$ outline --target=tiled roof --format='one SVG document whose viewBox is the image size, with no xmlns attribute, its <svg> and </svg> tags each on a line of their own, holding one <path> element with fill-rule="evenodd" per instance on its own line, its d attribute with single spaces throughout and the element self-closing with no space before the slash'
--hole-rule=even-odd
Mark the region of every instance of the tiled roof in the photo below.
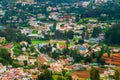
<svg viewBox="0 0 120 80">
<path fill-rule="evenodd" d="M 109 58 L 106 52 L 105 54 L 104 52 L 103 57 L 105 59 L 106 63 L 108 63 L 116 65 L 120 65 L 120 54 L 112 54 Z"/>
<path fill-rule="evenodd" d="M 1 47 L 7 49 L 13 47 L 13 44 L 8 44 L 8 45 Z"/>
<path fill-rule="evenodd" d="M 46 63 L 46 61 L 42 56 L 41 54 L 38 58 L 39 60 L 42 64 Z"/>
<path fill-rule="evenodd" d="M 38 75 L 31 75 L 32 79 L 37 79 L 38 77 Z"/>
<path fill-rule="evenodd" d="M 75 72 L 74 72 L 70 75 L 78 78 L 89 78 L 90 76 L 89 72 L 87 71 L 77 71 Z"/>
</svg>

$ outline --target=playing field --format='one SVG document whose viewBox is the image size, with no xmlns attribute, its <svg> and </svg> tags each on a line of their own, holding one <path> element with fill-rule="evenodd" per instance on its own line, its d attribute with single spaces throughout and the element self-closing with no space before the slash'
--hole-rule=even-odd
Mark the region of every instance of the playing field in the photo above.
<svg viewBox="0 0 120 80">
<path fill-rule="evenodd" d="M 49 40 L 51 41 L 43 40 L 32 40 L 32 44 L 35 45 L 44 43 L 42 44 L 50 44 L 48 43 L 52 44 L 57 43 L 60 45 L 66 45 L 66 41 L 62 40 Z M 71 45 L 70 43 L 69 46 Z"/>
<path fill-rule="evenodd" d="M 43 40 L 32 40 L 32 44 L 37 45 L 38 44 L 45 43 L 49 43 L 49 41 Z"/>
</svg>

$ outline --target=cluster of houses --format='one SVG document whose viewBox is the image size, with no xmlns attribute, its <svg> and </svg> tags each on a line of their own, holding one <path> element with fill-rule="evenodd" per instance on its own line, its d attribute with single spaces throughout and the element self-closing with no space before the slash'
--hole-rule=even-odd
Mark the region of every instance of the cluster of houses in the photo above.
<svg viewBox="0 0 120 80">
<path fill-rule="evenodd" d="M 62 32 L 63 32 L 71 30 L 73 31 L 75 35 L 74 34 L 74 38 L 82 38 L 82 34 L 84 33 L 83 28 L 87 28 L 87 34 L 85 31 L 85 36 L 83 36 L 87 39 L 84 41 L 89 42 L 91 42 L 96 43 L 100 41 L 98 40 L 102 40 L 104 39 L 104 35 L 103 33 L 99 34 L 100 35 L 96 38 L 90 38 L 90 37 L 92 34 L 93 29 L 96 27 L 100 27 L 101 29 L 105 28 L 106 23 L 102 23 L 96 24 L 98 23 L 92 23 L 90 22 L 86 24 L 81 24 L 79 25 L 73 22 L 69 23 L 65 22 L 58 22 L 56 25 L 56 29 L 54 30 L 58 30 Z M 36 39 L 40 38 L 44 38 L 46 34 L 47 35 L 50 35 L 48 34 L 53 35 L 54 35 L 54 32 L 51 32 L 51 27 L 55 24 L 53 23 L 48 23 L 40 22 L 36 20 L 36 21 L 29 22 L 31 23 L 29 24 L 33 27 L 29 28 L 25 28 L 21 29 L 21 33 L 22 33 L 30 37 L 36 38 Z M 39 25 L 39 23 L 41 24 L 43 25 Z M 36 31 L 36 33 L 33 32 Z M 107 26 L 109 26 L 108 24 Z"/>
<path fill-rule="evenodd" d="M 39 72 L 36 67 L 35 67 L 32 65 L 35 65 L 37 61 L 37 60 L 36 56 L 33 55 L 37 54 L 35 52 L 29 53 L 28 54 L 27 50 L 30 50 L 24 46 L 28 46 L 28 43 L 24 41 L 23 41 L 19 43 L 22 47 L 24 45 L 21 50 L 24 52 L 22 53 L 18 56 L 15 56 L 14 54 L 14 50 L 13 50 L 15 46 L 14 44 L 10 43 L 11 44 L 1 45 L 1 47 L 8 50 L 13 60 L 14 66 L 13 65 L 11 66 L 3 66 L 1 62 L 0 65 L 0 80 L 11 80 L 15 79 L 22 80 L 27 80 L 31 79 L 36 80 L 38 77 L 38 75 L 33 73 L 38 72 L 39 74 Z M 24 67 L 14 68 L 16 65 L 22 66 L 25 66 L 25 63 L 27 66 L 33 66 L 33 67 L 34 68 L 30 68 L 29 70 L 27 69 L 22 68 Z M 0 41 L 4 40 L 4 37 L 3 39 L 1 36 Z M 26 64 L 25 62 L 26 60 Z"/>
<path fill-rule="evenodd" d="M 21 68 L 12 68 L 11 66 L 5 67 L 7 66 L 2 66 L 0 63 L 0 80 L 11 80 L 15 79 L 22 80 L 30 80 L 31 79 L 36 80 L 38 77 L 39 76 L 34 74 L 34 73 L 39 71 L 36 70 L 38 69 L 29 69 L 29 70 Z"/>
<path fill-rule="evenodd" d="M 14 50 L 15 46 L 13 43 L 3 44 L 5 43 L 5 39 L 4 37 L 0 37 L 0 47 L 7 49 L 10 53 L 14 63 L 22 67 L 17 68 L 13 68 L 13 66 L 3 66 L 1 62 L 0 65 L 0 80 L 11 80 L 15 79 L 22 80 L 28 80 L 32 79 L 35 80 L 38 78 L 38 74 L 36 74 L 37 72 L 40 73 L 36 66 L 37 66 L 36 63 L 40 61 L 41 65 L 46 65 L 50 67 L 48 69 L 54 72 L 62 72 L 63 68 L 64 69 L 67 71 L 74 71 L 77 73 L 71 75 L 74 80 L 77 80 L 81 78 L 81 77 L 85 78 L 89 78 L 90 76 L 90 74 L 86 71 L 91 69 L 91 65 L 92 65 L 98 68 L 99 66 L 100 65 L 95 66 L 97 65 L 90 64 L 86 65 L 81 63 L 77 63 L 73 64 L 71 63 L 75 61 L 74 60 L 72 57 L 68 56 L 67 58 L 64 58 L 61 56 L 60 55 L 58 60 L 55 60 L 46 54 L 42 53 L 40 53 L 38 49 L 33 44 L 31 45 L 24 41 L 17 43 L 20 45 L 22 53 L 20 55 L 16 56 L 13 54 L 15 53 Z M 84 33 L 83 28 L 86 28 L 87 33 L 84 35 L 90 37 L 92 34 L 93 30 L 95 27 L 99 27 L 104 30 L 105 26 L 111 26 L 108 24 L 99 22 L 95 19 L 89 19 L 86 24 L 84 23 L 78 24 L 74 22 L 76 18 L 74 15 L 74 13 L 66 14 L 65 9 L 70 9 L 68 8 L 73 7 L 78 8 L 80 4 L 81 5 L 84 7 L 85 7 L 91 3 L 89 2 L 81 2 L 83 3 L 79 3 L 69 4 L 67 3 L 59 4 L 55 7 L 48 6 L 46 10 L 50 12 L 48 17 L 44 14 L 40 13 L 36 14 L 38 15 L 36 16 L 42 19 L 48 18 L 47 19 L 48 20 L 54 20 L 58 21 L 56 25 L 56 30 L 65 31 L 73 30 L 72 31 L 78 35 L 74 35 L 74 38 L 82 38 L 82 34 Z M 21 33 L 26 35 L 32 39 L 35 40 L 41 38 L 45 38 L 43 37 L 47 34 L 54 34 L 53 32 L 49 32 L 51 27 L 54 25 L 54 22 L 43 22 L 32 16 L 28 16 L 30 17 L 27 17 L 28 23 L 30 26 L 30 27 L 20 27 Z M 102 33 L 96 38 L 87 38 L 84 40 L 85 42 L 84 44 L 80 45 L 79 44 L 75 45 L 70 45 L 69 49 L 77 49 L 81 55 L 82 55 L 86 56 L 90 54 L 88 48 L 91 47 L 91 51 L 95 52 L 100 51 L 101 51 L 101 46 L 97 46 L 99 45 L 97 44 L 100 40 L 104 39 L 104 34 Z M 119 60 L 120 55 L 118 54 L 114 54 L 110 56 L 110 58 L 107 57 L 107 54 L 104 54 L 103 57 L 106 61 L 106 62 L 111 64 L 120 65 Z M 110 75 L 114 75 L 114 70 L 110 68 L 111 69 L 107 68 L 107 70 L 102 70 L 104 71 L 100 73 L 100 76 L 104 78 L 108 77 Z M 23 0 L 19 0 L 18 4 L 19 3 L 22 3 L 23 5 L 30 4 L 30 5 L 35 4 L 34 0 L 27 0 L 24 2 Z M 66 48 L 66 45 L 62 45 L 59 44 L 58 43 L 56 48 L 52 46 L 52 52 L 56 51 L 58 49 L 62 50 L 62 49 Z M 17 16 L 13 16 L 10 18 L 13 18 L 13 22 L 16 22 L 17 18 L 20 23 L 23 21 L 20 17 L 19 20 Z M 0 18 L 2 14 L 3 17 L 5 13 L 1 8 L 2 7 L 0 4 Z M 38 45 L 39 48 L 43 47 L 48 44 L 47 43 Z M 120 50 L 118 49 L 113 49 L 113 52 L 119 52 Z M 32 46 L 34 46 L 34 50 L 36 50 L 32 52 L 30 48 Z M 24 67 L 26 68 L 26 64 L 27 64 L 27 68 L 30 67 L 34 67 L 31 69 L 32 68 L 28 69 L 24 69 Z M 46 3 L 42 3 L 41 6 L 46 6 L 47 2 Z M 75 71 L 79 71 L 80 70 L 86 70 L 81 72 L 80 73 Z M 18 12 L 22 12 L 22 10 L 18 10 Z M 95 45 L 91 45 L 87 43 L 91 43 Z M 10 20 L 7 20 L 7 22 L 10 22 Z M 63 6 L 65 7 L 60 7 Z"/>
</svg>

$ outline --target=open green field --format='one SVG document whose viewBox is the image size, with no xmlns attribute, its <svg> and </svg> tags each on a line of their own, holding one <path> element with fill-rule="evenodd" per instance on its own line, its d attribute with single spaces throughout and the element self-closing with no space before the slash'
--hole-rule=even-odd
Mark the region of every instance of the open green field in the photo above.
<svg viewBox="0 0 120 80">
<path fill-rule="evenodd" d="M 66 74 L 67 76 L 72 74 L 74 71 L 75 70 L 69 70 L 71 71 L 67 71 Z"/>
<path fill-rule="evenodd" d="M 42 43 L 45 44 L 50 44 L 48 43 L 52 44 L 57 43 L 60 45 L 66 45 L 66 41 L 58 40 L 49 40 L 51 41 L 43 40 L 33 40 L 31 41 L 33 45 L 42 44 Z M 67 46 L 71 46 L 72 44 L 71 43 Z"/>
<path fill-rule="evenodd" d="M 31 40 L 32 44 L 36 45 L 37 44 L 45 43 L 49 43 L 49 41 L 41 40 L 32 40 L 32 42 Z"/>
<path fill-rule="evenodd" d="M 48 43 L 52 44 L 57 43 L 61 45 L 65 45 L 67 43 L 64 41 L 52 40 L 48 41 L 44 40 L 32 40 L 32 44 L 39 44 L 44 43 Z"/>
<path fill-rule="evenodd" d="M 62 77 L 62 80 L 67 80 L 67 78 L 63 76 L 55 75 L 53 75 L 53 80 L 58 80 L 58 77 Z"/>
</svg>

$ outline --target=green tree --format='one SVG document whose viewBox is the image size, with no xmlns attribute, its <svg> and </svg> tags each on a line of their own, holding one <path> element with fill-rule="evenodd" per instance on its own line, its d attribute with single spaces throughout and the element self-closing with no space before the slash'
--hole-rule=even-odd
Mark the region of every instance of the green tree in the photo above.
<svg viewBox="0 0 120 80">
<path fill-rule="evenodd" d="M 97 36 L 98 38 L 98 33 L 99 35 L 102 31 L 103 30 L 99 27 L 95 27 L 93 30 L 92 37 L 96 38 Z"/>
<path fill-rule="evenodd" d="M 57 59 L 59 55 L 56 51 L 55 51 L 51 53 L 51 57 L 56 60 L 57 60 Z"/>
<path fill-rule="evenodd" d="M 85 63 L 91 63 L 92 61 L 92 57 L 87 55 L 85 58 Z"/>
<path fill-rule="evenodd" d="M 85 26 L 82 30 L 83 31 L 81 35 L 83 40 L 85 39 L 85 36 L 87 29 Z"/>
<path fill-rule="evenodd" d="M 18 42 L 25 41 L 29 43 L 30 45 L 31 41 L 30 38 L 23 34 L 22 35 L 18 29 L 11 28 L 9 27 L 7 28 L 2 31 L 0 31 L 0 36 L 5 37 L 8 43 L 9 42 Z"/>
<path fill-rule="evenodd" d="M 80 18 L 80 16 L 78 15 L 75 16 L 75 21 L 78 22 Z"/>
<path fill-rule="evenodd" d="M 108 57 L 110 57 L 111 53 L 110 48 L 108 48 L 107 51 Z"/>
<path fill-rule="evenodd" d="M 99 62 L 101 65 L 105 65 L 105 59 L 104 58 L 100 58 L 99 61 Z"/>
<path fill-rule="evenodd" d="M 76 50 L 73 50 L 71 54 L 72 58 L 73 56 L 74 62 L 78 63 L 82 60 L 84 59 L 82 55 Z"/>
<path fill-rule="evenodd" d="M 96 58 L 97 56 L 97 63 L 100 63 L 105 61 L 101 58 L 105 52 L 105 50 L 104 46 L 105 48 L 104 44 L 101 49 L 102 50 L 98 52 Z"/>
<path fill-rule="evenodd" d="M 50 31 L 54 32 L 56 29 L 57 24 L 56 21 L 53 25 L 52 30 Z"/>
<path fill-rule="evenodd" d="M 120 72 L 117 68 L 115 71 L 114 78 L 116 80 L 120 80 Z"/>
<path fill-rule="evenodd" d="M 38 80 L 45 80 L 45 76 L 42 72 L 38 77 Z"/>
<path fill-rule="evenodd" d="M 83 39 L 79 39 L 78 42 L 78 44 L 83 44 L 84 42 L 84 40 Z"/>
<path fill-rule="evenodd" d="M 31 52 L 33 53 L 35 50 L 34 46 L 31 46 L 30 49 Z"/>
<path fill-rule="evenodd" d="M 24 60 L 24 66 L 27 66 L 27 60 Z"/>
<path fill-rule="evenodd" d="M 58 80 L 65 80 L 62 76 L 58 76 L 57 79 Z"/>
<path fill-rule="evenodd" d="M 62 75 L 65 76 L 66 72 L 66 70 L 62 69 Z"/>
<path fill-rule="evenodd" d="M 15 56 L 18 56 L 23 53 L 22 50 L 21 46 L 19 45 L 21 44 L 15 43 L 14 47 L 13 52 Z"/>
<path fill-rule="evenodd" d="M 47 70 L 43 70 L 45 71 L 38 76 L 38 80 L 53 80 L 52 76 L 52 72 L 46 69 Z"/>
<path fill-rule="evenodd" d="M 93 80 L 100 80 L 99 71 L 97 68 L 92 67 L 90 71 L 90 79 Z"/>
<path fill-rule="evenodd" d="M 0 62 L 4 65 L 12 64 L 12 59 L 10 54 L 7 49 L 1 48 L 0 49 Z"/>
<path fill-rule="evenodd" d="M 7 43 L 6 39 L 3 39 L 1 43 L 3 45 L 5 45 Z"/>
<path fill-rule="evenodd" d="M 73 39 L 74 35 L 74 32 L 71 30 L 70 30 L 66 33 L 67 35 L 68 40 L 69 39 Z"/>
<path fill-rule="evenodd" d="M 120 36 L 119 38 L 120 34 L 120 24 L 116 24 L 114 25 L 107 30 L 105 34 L 105 40 L 107 44 L 112 45 L 116 45 L 114 44 L 120 45 Z"/>
<path fill-rule="evenodd" d="M 72 77 L 69 75 L 67 79 L 70 80 L 72 80 Z"/>
</svg>

